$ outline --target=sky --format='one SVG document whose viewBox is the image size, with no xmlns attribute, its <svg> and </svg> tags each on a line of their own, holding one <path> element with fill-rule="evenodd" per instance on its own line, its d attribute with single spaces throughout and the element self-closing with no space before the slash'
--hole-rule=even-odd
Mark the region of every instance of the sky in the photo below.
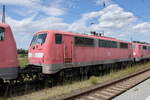
<svg viewBox="0 0 150 100">
<path fill-rule="evenodd" d="M 112 37 L 127 41 L 131 41 L 132 40 L 137 41 L 141 41 L 150 42 L 150 12 L 149 14 L 150 6 L 150 0 L 0 0 L 0 19 L 2 15 L 2 5 L 5 4 L 6 6 L 6 23 L 10 25 L 12 29 L 17 45 L 17 49 L 18 48 L 28 49 L 30 43 L 34 33 L 35 33 L 42 30 L 58 30 L 75 32 L 79 34 L 88 33 L 91 31 L 101 32 L 105 32 L 104 33 L 105 36 Z"/>
</svg>

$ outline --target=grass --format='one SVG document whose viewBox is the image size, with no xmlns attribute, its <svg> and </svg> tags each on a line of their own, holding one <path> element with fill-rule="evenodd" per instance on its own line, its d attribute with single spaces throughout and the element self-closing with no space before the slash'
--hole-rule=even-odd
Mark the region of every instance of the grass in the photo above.
<svg viewBox="0 0 150 100">
<path fill-rule="evenodd" d="M 7 100 L 29 100 L 27 99 L 32 100 L 49 100 L 49 98 L 56 96 L 57 96 L 61 95 L 65 93 L 69 93 L 74 90 L 83 88 L 87 87 L 100 83 L 110 80 L 114 80 L 113 79 L 121 77 L 132 73 L 135 72 L 142 70 L 142 69 L 150 67 L 150 62 L 143 64 L 139 64 L 135 65 L 132 67 L 130 66 L 125 69 L 117 71 L 118 72 L 113 71 L 106 75 L 97 77 L 93 76 L 90 79 L 81 81 L 73 82 L 73 83 L 61 86 L 56 86 L 48 89 L 44 89 L 40 91 L 35 92 L 22 96 L 14 97 Z"/>
<path fill-rule="evenodd" d="M 28 64 L 27 55 L 23 54 L 18 54 L 19 65 L 22 67 L 24 67 Z"/>
<path fill-rule="evenodd" d="M 98 81 L 97 77 L 93 76 L 91 78 L 90 76 L 90 80 L 89 78 L 90 83 L 94 85 L 98 83 Z"/>
</svg>

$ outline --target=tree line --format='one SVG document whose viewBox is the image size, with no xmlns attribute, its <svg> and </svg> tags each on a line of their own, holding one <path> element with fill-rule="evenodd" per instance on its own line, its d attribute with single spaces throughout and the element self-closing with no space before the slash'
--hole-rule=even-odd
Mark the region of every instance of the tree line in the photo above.
<svg viewBox="0 0 150 100">
<path fill-rule="evenodd" d="M 20 54 L 28 54 L 28 50 L 23 49 L 21 48 L 22 49 L 17 49 L 17 53 Z"/>
</svg>

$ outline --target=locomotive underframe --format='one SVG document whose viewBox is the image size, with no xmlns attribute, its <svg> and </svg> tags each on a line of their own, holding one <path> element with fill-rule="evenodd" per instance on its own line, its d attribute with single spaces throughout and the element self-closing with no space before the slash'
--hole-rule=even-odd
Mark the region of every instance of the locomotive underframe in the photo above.
<svg viewBox="0 0 150 100">
<path fill-rule="evenodd" d="M 0 78 L 4 80 L 8 80 L 15 79 L 18 77 L 18 67 L 4 67 L 0 68 Z"/>
<path fill-rule="evenodd" d="M 28 65 L 41 66 L 42 68 L 42 73 L 45 74 L 54 74 L 64 69 L 73 68 L 83 67 L 88 66 L 102 65 L 105 64 L 103 65 L 107 64 L 111 64 L 121 62 L 126 62 L 130 61 L 133 62 L 134 61 L 133 57 L 132 59 L 121 59 L 107 60 L 102 61 L 88 62 L 74 63 L 70 63 L 56 64 L 30 64 Z"/>
</svg>

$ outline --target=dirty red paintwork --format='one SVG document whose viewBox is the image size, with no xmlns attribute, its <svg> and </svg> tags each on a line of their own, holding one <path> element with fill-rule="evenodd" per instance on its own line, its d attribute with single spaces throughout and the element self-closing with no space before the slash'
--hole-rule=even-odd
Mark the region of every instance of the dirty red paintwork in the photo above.
<svg viewBox="0 0 150 100">
<path fill-rule="evenodd" d="M 15 41 L 10 27 L 8 26 L 10 25 L 4 24 L 0 24 L 0 27 L 3 27 L 5 31 L 4 34 L 4 40 L 1 40 L 0 43 L 0 68 L 5 67 L 14 67 L 12 66 L 17 67 L 18 65 L 17 54 L 17 50 Z"/>
<path fill-rule="evenodd" d="M 16 44 L 11 30 L 10 26 L 7 24 L 0 23 L 0 27 L 4 29 L 4 39 L 2 40 L 0 40 L 0 79 L 15 79 L 17 77 L 18 73 L 18 66 L 17 51 Z"/>
</svg>

